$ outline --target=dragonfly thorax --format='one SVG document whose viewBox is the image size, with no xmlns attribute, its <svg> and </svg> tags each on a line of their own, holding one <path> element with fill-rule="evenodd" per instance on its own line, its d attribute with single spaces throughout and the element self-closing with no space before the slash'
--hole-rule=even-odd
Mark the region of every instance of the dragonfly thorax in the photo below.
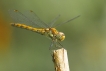
<svg viewBox="0 0 106 71">
<path fill-rule="evenodd" d="M 65 36 L 63 32 L 59 32 L 54 28 L 49 28 L 49 31 L 47 28 L 46 31 L 48 31 L 48 35 L 52 40 L 56 40 L 63 41 L 65 38 Z"/>
</svg>

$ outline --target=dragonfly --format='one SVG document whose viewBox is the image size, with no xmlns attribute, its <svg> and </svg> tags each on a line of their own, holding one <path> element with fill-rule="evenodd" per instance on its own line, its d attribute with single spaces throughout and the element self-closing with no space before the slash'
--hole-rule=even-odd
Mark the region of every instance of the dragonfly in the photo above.
<svg viewBox="0 0 106 71">
<path fill-rule="evenodd" d="M 55 47 L 63 47 L 63 46 L 60 42 L 64 40 L 65 38 L 65 34 L 63 32 L 59 32 L 55 27 L 56 27 L 69 22 L 79 17 L 80 15 L 77 16 L 62 23 L 57 24 L 54 26 L 53 27 L 54 24 L 60 16 L 59 14 L 56 18 L 55 18 L 52 20 L 50 24 L 47 24 L 40 19 L 31 9 L 26 15 L 17 10 L 11 10 L 13 11 L 10 10 L 9 12 L 11 17 L 16 21 L 18 22 L 12 23 L 11 22 L 11 26 L 12 26 L 25 29 L 35 32 L 39 34 L 44 35 L 50 38 L 52 41 L 50 45 L 50 47 L 54 47 L 52 46 L 55 45 Z M 29 26 L 32 24 L 34 26 Z"/>
</svg>

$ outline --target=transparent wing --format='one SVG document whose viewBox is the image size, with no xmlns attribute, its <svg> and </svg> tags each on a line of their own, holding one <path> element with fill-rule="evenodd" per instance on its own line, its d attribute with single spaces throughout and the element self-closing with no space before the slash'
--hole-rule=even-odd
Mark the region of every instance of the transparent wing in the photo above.
<svg viewBox="0 0 106 71">
<path fill-rule="evenodd" d="M 37 13 L 34 13 L 31 9 L 30 11 L 26 11 L 25 14 L 29 19 L 35 21 L 33 22 L 37 22 L 37 24 L 41 25 L 41 26 L 46 28 L 50 26 L 48 25 L 39 18 L 36 14 Z"/>
<path fill-rule="evenodd" d="M 47 26 L 43 26 L 37 23 L 37 21 L 33 21 L 33 18 L 31 21 L 30 17 L 29 17 L 17 10 L 9 10 L 9 13 L 12 18 L 13 19 L 15 23 L 21 23 L 19 24 L 23 23 L 22 24 L 30 25 L 30 26 L 43 28 L 44 27 L 45 28 Z"/>
<path fill-rule="evenodd" d="M 57 17 L 53 19 L 50 23 L 50 27 L 52 27 L 55 22 L 57 21 L 60 16 L 59 14 Z"/>
<path fill-rule="evenodd" d="M 69 22 L 81 16 L 79 15 L 75 17 L 64 22 L 56 25 L 53 27 L 56 27 Z"/>
</svg>

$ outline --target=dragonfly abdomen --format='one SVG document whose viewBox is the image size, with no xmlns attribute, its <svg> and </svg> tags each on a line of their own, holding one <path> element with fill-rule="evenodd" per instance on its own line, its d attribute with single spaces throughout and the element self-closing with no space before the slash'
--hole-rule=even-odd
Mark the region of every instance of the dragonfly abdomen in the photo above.
<svg viewBox="0 0 106 71">
<path fill-rule="evenodd" d="M 40 29 L 29 26 L 28 26 L 24 24 L 15 23 L 11 23 L 11 25 L 17 27 L 25 29 L 30 30 L 34 32 L 42 34 L 42 35 L 45 34 L 45 29 Z"/>
</svg>

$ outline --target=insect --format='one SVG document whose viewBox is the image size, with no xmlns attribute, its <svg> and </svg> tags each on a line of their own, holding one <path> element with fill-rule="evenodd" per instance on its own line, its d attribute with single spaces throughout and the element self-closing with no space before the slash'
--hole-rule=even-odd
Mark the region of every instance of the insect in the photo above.
<svg viewBox="0 0 106 71">
<path fill-rule="evenodd" d="M 65 39 L 65 34 L 63 32 L 59 32 L 57 29 L 52 27 L 57 20 L 60 16 L 59 14 L 49 25 L 40 20 L 40 19 L 33 11 L 29 11 L 29 13 L 27 15 L 29 14 L 29 16 L 27 16 L 19 11 L 17 10 L 10 11 L 12 10 L 9 11 L 12 18 L 14 19 L 14 17 L 16 21 L 19 21 L 15 23 L 11 23 L 12 26 L 21 28 L 25 29 L 38 33 L 42 35 L 44 35 L 48 37 L 52 40 L 52 42 L 50 46 L 51 48 L 54 44 L 56 48 L 57 47 L 64 47 L 59 43 Z M 71 21 L 79 17 L 81 15 L 77 16 L 71 19 L 59 24 L 58 24 L 53 27 L 56 27 Z M 37 27 L 28 26 L 31 24 L 36 26 Z M 40 28 L 35 28 L 38 27 Z"/>
</svg>

